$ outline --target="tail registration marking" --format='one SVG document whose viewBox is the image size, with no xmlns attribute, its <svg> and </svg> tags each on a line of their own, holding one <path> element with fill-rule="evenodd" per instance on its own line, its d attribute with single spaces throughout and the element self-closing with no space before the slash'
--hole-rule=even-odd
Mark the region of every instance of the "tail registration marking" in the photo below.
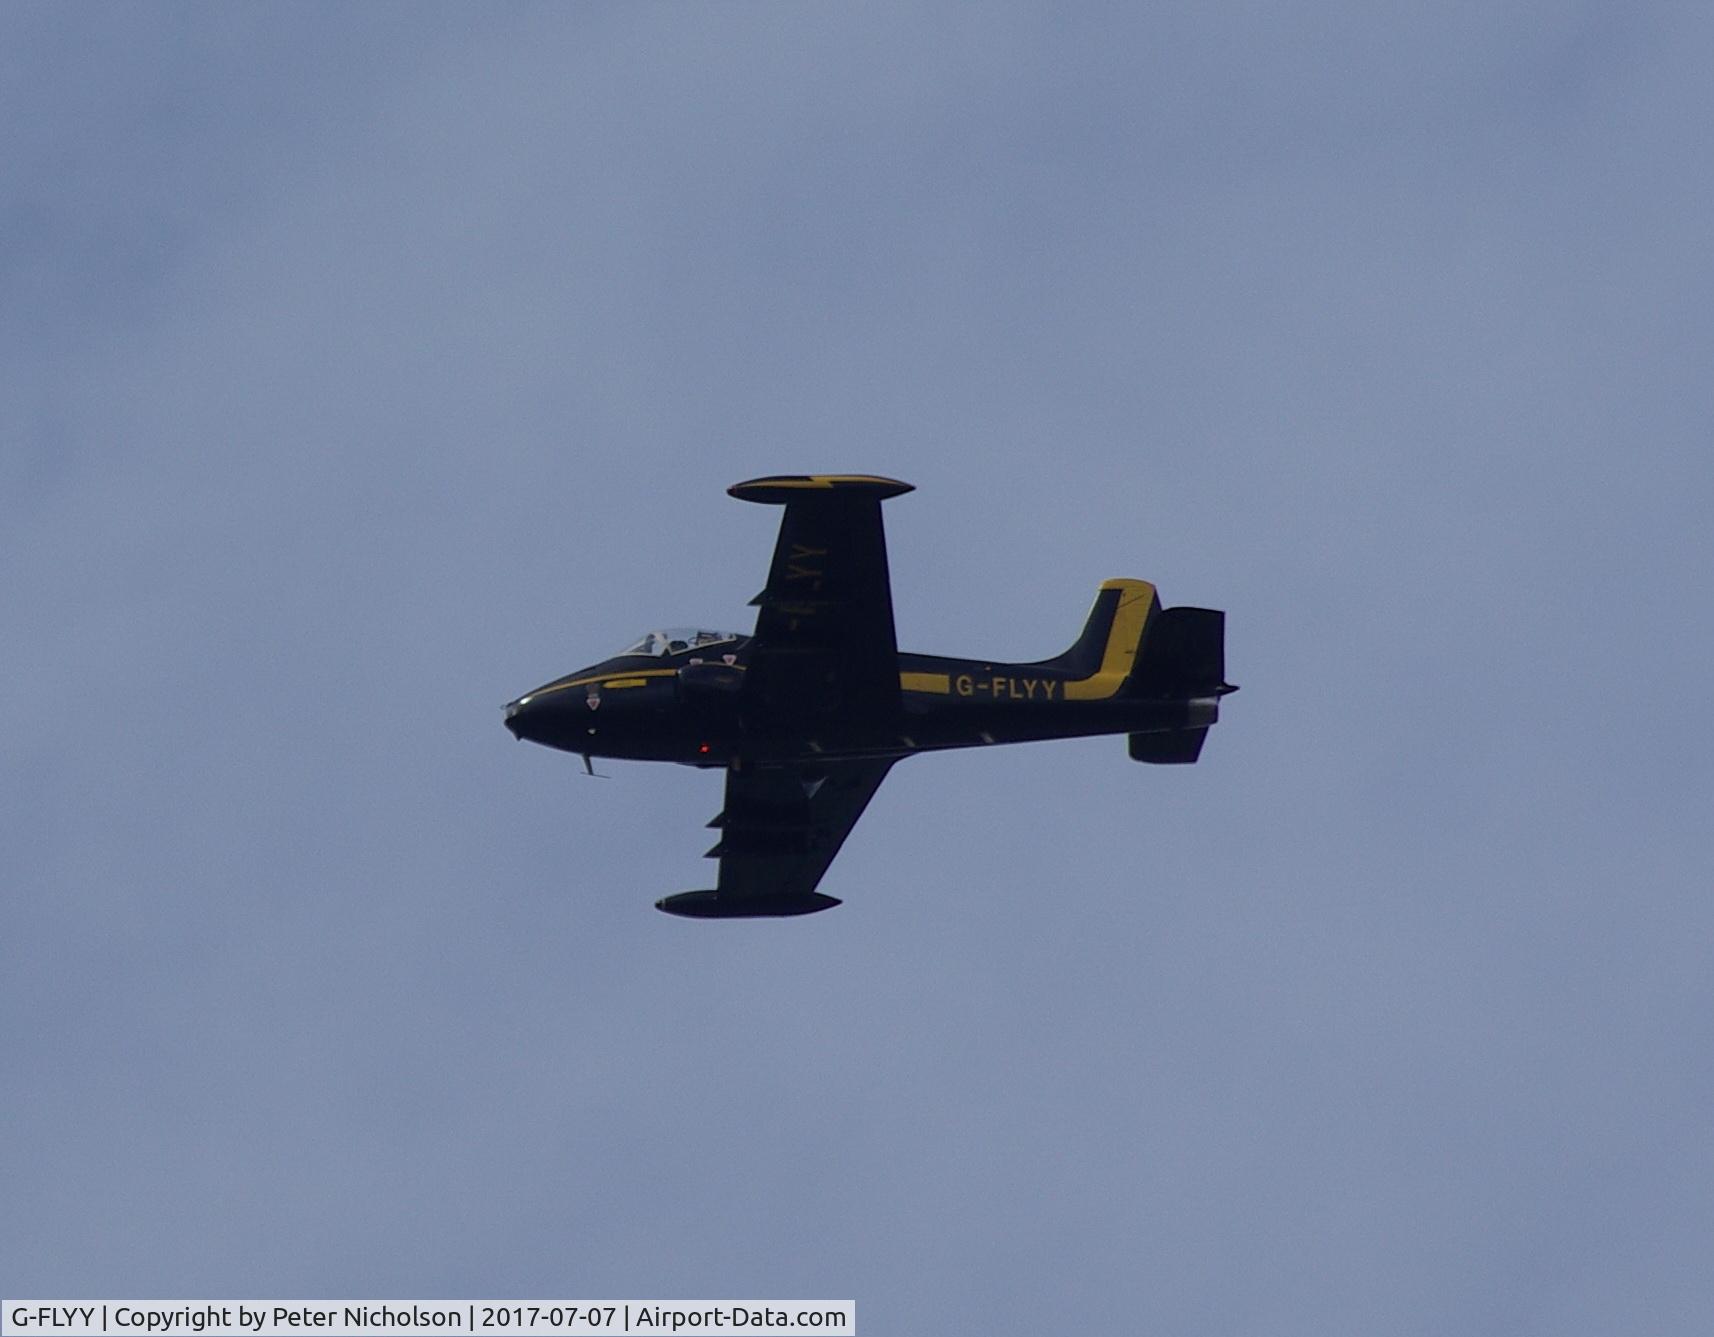
<svg viewBox="0 0 1714 1337">
<path fill-rule="evenodd" d="M 828 555 L 828 549 L 812 547 L 793 542 L 786 563 L 785 579 L 793 581 L 809 580 L 815 582 L 814 588 L 819 590 L 824 574 L 825 559 Z"/>
<path fill-rule="evenodd" d="M 985 678 L 977 678 L 969 674 L 959 674 L 953 682 L 957 695 L 964 697 L 981 695 L 993 700 L 1028 701 L 1056 699 L 1056 693 L 1062 685 L 1058 680 L 1014 677 L 998 675 Z"/>
</svg>

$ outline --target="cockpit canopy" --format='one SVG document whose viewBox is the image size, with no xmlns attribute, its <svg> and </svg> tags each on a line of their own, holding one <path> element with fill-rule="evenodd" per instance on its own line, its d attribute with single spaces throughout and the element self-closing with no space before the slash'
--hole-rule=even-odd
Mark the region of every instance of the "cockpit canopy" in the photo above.
<svg viewBox="0 0 1714 1337">
<path fill-rule="evenodd" d="M 620 652 L 621 656 L 648 656 L 655 657 L 678 654 L 738 640 L 738 633 L 695 628 L 677 627 L 649 632 L 627 648 Z"/>
</svg>

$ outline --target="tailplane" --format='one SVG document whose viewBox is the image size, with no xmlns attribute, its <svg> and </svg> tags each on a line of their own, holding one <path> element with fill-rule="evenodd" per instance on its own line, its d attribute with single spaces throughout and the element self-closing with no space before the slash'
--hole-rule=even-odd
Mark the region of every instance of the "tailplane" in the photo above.
<svg viewBox="0 0 1714 1337">
<path fill-rule="evenodd" d="M 1129 754 L 1132 760 L 1156 764 L 1192 764 L 1197 761 L 1208 734 L 1208 725 L 1192 729 L 1178 729 L 1165 732 L 1135 733 L 1128 736 Z"/>
<path fill-rule="evenodd" d="M 1220 698 L 1237 689 L 1225 681 L 1224 611 L 1194 607 L 1164 608 L 1151 620 L 1123 695 L 1161 702 L 1160 709 L 1174 717 L 1171 728 L 1129 734 L 1129 754 L 1132 759 L 1153 764 L 1195 764 L 1206 741 L 1209 727 L 1218 720 Z"/>
<path fill-rule="evenodd" d="M 1126 690 L 1127 695 L 1161 697 L 1197 697 L 1223 694 L 1225 685 L 1224 630 L 1225 612 L 1189 606 L 1161 610 L 1150 624 Z"/>
</svg>

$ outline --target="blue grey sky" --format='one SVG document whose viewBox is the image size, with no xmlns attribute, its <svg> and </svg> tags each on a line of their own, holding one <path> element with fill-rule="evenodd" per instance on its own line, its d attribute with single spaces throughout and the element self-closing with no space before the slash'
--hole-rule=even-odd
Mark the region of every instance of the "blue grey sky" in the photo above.
<svg viewBox="0 0 1714 1337">
<path fill-rule="evenodd" d="M 6 7 L 0 11 L 0 1069 L 6 1080 L 0 1291 L 11 1296 L 856 1298 L 865 1333 L 1704 1334 L 1714 1325 L 1714 931 L 1709 597 L 1714 345 L 1714 20 L 1703 5 L 1247 5 Z M 748 627 L 778 519 L 721 491 L 758 473 L 882 472 L 919 487 L 887 508 L 900 644 L 918 651 L 1035 659 L 1065 647 L 1104 577 L 1151 578 L 1168 601 L 1227 608 L 1234 697 L 1195 769 L 1138 767 L 1116 738 L 922 758 L 896 768 L 823 885 L 844 907 L 797 922 L 714 924 L 669 920 L 651 902 L 702 885 L 716 775 L 613 762 L 607 782 L 505 734 L 500 703 L 666 622 Z"/>
</svg>

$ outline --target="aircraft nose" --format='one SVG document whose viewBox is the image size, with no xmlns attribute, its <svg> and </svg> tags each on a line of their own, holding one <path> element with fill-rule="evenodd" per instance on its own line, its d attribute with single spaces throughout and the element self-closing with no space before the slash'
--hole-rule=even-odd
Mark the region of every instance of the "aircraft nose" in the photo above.
<svg viewBox="0 0 1714 1337">
<path fill-rule="evenodd" d="M 505 726 L 513 734 L 514 738 L 521 741 L 526 738 L 529 722 L 531 695 L 526 695 L 506 704 L 503 709 Z"/>
<path fill-rule="evenodd" d="M 582 718 L 584 695 L 564 690 L 568 684 L 557 681 L 525 693 L 503 707 L 503 722 L 515 739 L 556 747 L 566 746 L 567 741 L 581 738 L 585 732 L 594 733 Z"/>
</svg>

